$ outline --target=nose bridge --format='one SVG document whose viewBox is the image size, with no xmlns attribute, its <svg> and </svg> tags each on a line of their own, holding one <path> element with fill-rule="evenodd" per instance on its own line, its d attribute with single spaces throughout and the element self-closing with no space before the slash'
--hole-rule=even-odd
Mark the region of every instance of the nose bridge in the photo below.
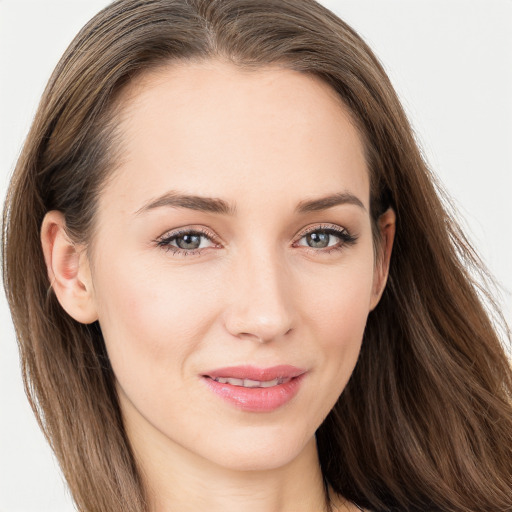
<svg viewBox="0 0 512 512">
<path fill-rule="evenodd" d="M 226 319 L 226 327 L 231 334 L 240 337 L 250 337 L 262 342 L 270 341 L 288 333 L 293 328 L 293 318 L 294 314 L 290 289 L 291 285 L 289 273 L 283 257 L 275 247 L 260 247 L 247 247 L 240 252 L 233 265 L 231 277 L 232 298 Z"/>
</svg>

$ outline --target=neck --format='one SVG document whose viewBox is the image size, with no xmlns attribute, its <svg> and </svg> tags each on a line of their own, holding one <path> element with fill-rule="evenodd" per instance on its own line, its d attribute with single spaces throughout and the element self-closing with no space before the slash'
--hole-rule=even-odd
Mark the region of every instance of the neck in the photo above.
<svg viewBox="0 0 512 512">
<path fill-rule="evenodd" d="M 167 438 L 164 443 L 148 443 L 148 438 L 144 435 L 144 443 L 137 443 L 137 437 L 130 436 L 145 483 L 151 512 L 169 512 L 175 510 L 185 512 L 201 510 L 212 512 L 292 512 L 322 512 L 328 510 L 322 476 L 319 463 L 315 438 L 311 439 L 297 457 L 284 466 L 266 470 L 235 470 L 220 466 L 193 453 L 178 445 L 169 443 Z"/>
<path fill-rule="evenodd" d="M 241 510 L 249 512 L 318 512 L 326 510 L 325 494 L 316 451 L 316 444 L 313 439 L 301 454 L 286 466 L 270 470 L 260 471 L 241 471 L 220 467 L 208 461 L 194 461 L 195 457 L 183 457 L 179 463 L 173 456 L 171 464 L 162 471 L 161 464 L 152 475 L 150 489 L 151 512 L 169 512 L 173 510 L 187 511 L 208 510 L 212 512 L 237 512 Z"/>
</svg>

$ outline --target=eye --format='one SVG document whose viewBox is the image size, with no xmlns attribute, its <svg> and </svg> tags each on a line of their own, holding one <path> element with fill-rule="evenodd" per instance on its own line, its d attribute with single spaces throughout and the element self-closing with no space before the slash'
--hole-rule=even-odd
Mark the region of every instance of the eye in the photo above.
<svg viewBox="0 0 512 512">
<path fill-rule="evenodd" d="M 355 243 L 357 238 L 349 233 L 345 228 L 331 226 L 327 227 L 317 227 L 306 232 L 302 236 L 296 244 L 298 246 L 319 250 L 331 248 L 332 249 L 340 249 L 347 244 L 351 245 Z"/>
<path fill-rule="evenodd" d="M 312 233 L 307 234 L 304 238 L 306 243 L 309 247 L 316 248 L 324 248 L 330 246 L 334 242 L 336 242 L 336 237 L 330 233 L 323 231 L 317 231 Z"/>
<path fill-rule="evenodd" d="M 205 232 L 197 230 L 181 230 L 173 232 L 167 233 L 156 241 L 156 245 L 172 252 L 185 255 L 194 254 L 202 250 L 217 245 L 212 241 L 213 236 Z"/>
</svg>

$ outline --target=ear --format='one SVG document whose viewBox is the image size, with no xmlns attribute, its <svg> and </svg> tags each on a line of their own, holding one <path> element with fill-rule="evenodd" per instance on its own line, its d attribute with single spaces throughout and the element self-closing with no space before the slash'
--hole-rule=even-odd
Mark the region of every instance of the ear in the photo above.
<svg viewBox="0 0 512 512">
<path fill-rule="evenodd" d="M 374 269 L 373 289 L 370 306 L 370 310 L 373 310 L 379 302 L 387 282 L 389 271 L 389 267 L 396 228 L 396 214 L 392 208 L 388 208 L 378 219 L 378 225 L 380 236 L 380 244 L 378 248 L 378 252 Z"/>
<path fill-rule="evenodd" d="M 60 304 L 69 315 L 80 323 L 89 324 L 98 319 L 94 297 L 90 270 L 85 248 L 81 245 L 76 245 L 67 235 L 64 215 L 57 211 L 49 211 L 43 221 L 41 231 L 41 242 L 48 274 L 52 288 Z"/>
</svg>

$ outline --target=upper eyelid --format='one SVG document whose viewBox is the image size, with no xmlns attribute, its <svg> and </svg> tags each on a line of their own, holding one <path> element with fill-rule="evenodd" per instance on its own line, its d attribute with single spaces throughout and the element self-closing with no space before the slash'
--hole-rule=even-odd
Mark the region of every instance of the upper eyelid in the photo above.
<svg viewBox="0 0 512 512">
<path fill-rule="evenodd" d="M 323 223 L 318 225 L 314 225 L 304 228 L 297 233 L 296 238 L 301 238 L 315 231 L 330 230 L 342 233 L 343 232 L 349 232 L 347 228 L 334 224 L 329 224 Z"/>
<path fill-rule="evenodd" d="M 226 244 L 223 242 L 215 242 L 216 237 L 210 236 L 208 231 L 189 229 L 183 229 L 176 231 L 170 231 L 154 240 L 155 244 L 165 250 L 174 253 L 174 255 L 183 257 L 187 255 L 194 256 L 199 256 L 207 254 L 213 248 L 221 249 Z M 310 233 L 323 230 L 327 231 L 330 230 L 339 233 L 340 244 L 336 244 L 338 247 L 329 247 L 318 249 L 302 247 L 319 255 L 331 253 L 334 251 L 340 251 L 346 244 L 352 245 L 357 241 L 358 235 L 352 236 L 347 229 L 340 226 L 334 225 L 327 226 L 323 225 L 309 228 L 302 231 L 299 236 L 293 237 L 292 247 L 297 248 L 301 239 Z M 183 235 L 189 233 L 196 233 L 209 239 L 215 247 L 207 247 L 192 249 L 183 249 L 178 246 L 173 246 L 171 242 Z"/>
<path fill-rule="evenodd" d="M 217 234 L 205 227 L 194 227 L 186 227 L 169 230 L 159 236 L 156 240 L 177 238 L 182 235 L 193 233 L 205 236 L 213 241 L 215 239 L 219 240 L 221 239 Z M 336 224 L 324 223 L 307 226 L 298 231 L 293 238 L 301 238 L 312 232 L 323 230 L 328 230 L 330 229 L 334 231 L 345 232 L 349 231 L 345 228 Z"/>
<path fill-rule="evenodd" d="M 168 239 L 178 238 L 183 235 L 188 234 L 197 234 L 208 238 L 213 241 L 216 240 L 220 240 L 220 237 L 210 230 L 203 227 L 199 228 L 191 227 L 186 227 L 182 228 L 178 228 L 167 231 L 155 239 L 158 241 Z"/>
<path fill-rule="evenodd" d="M 182 235 L 189 234 L 194 234 L 206 237 L 215 245 L 220 249 L 219 245 L 224 245 L 224 242 L 217 243 L 214 239 L 219 239 L 217 235 L 204 227 L 198 228 L 186 227 L 168 231 L 155 240 L 156 244 L 169 251 L 172 251 L 176 255 L 180 254 L 199 255 L 212 248 L 208 247 L 193 249 L 184 249 L 171 245 L 171 242 Z M 332 252 L 333 249 L 338 250 L 345 245 L 344 241 L 351 245 L 357 241 L 358 236 L 351 235 L 347 228 L 334 224 L 320 224 L 318 225 L 311 225 L 301 230 L 298 234 L 293 237 L 292 247 L 298 247 L 300 240 L 309 234 L 318 231 L 332 231 L 339 234 L 338 238 L 340 239 L 342 245 L 336 249 L 333 247 L 329 252 L 328 248 L 317 249 L 309 248 L 317 254 Z"/>
</svg>

